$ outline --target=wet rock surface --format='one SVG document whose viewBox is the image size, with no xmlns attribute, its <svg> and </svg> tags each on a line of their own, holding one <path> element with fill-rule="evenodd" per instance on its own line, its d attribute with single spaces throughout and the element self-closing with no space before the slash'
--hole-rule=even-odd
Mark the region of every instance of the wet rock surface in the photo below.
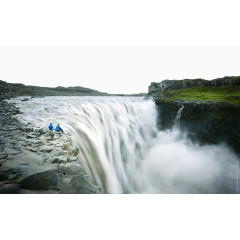
<svg viewBox="0 0 240 240">
<path fill-rule="evenodd" d="M 91 184 L 88 178 L 88 176 L 84 175 L 78 175 L 74 176 L 70 175 L 61 175 L 59 179 L 58 186 L 59 190 L 60 188 L 60 193 L 65 194 L 94 194 L 99 192 L 100 191 L 100 187 L 96 187 L 95 185 Z"/>
<path fill-rule="evenodd" d="M 159 118 L 159 128 L 163 130 L 172 128 L 178 111 L 183 104 L 185 108 L 182 110 L 180 122 L 180 128 L 187 133 L 189 138 L 193 141 L 203 144 L 214 144 L 225 143 L 230 147 L 234 149 L 237 154 L 240 154 L 240 124 L 239 120 L 240 112 L 240 106 L 224 103 L 218 102 L 220 103 L 204 103 L 195 101 L 183 101 L 167 102 L 161 101 L 157 103 Z"/>
<path fill-rule="evenodd" d="M 70 135 L 59 133 L 36 127 L 30 124 L 26 125 L 19 122 L 16 115 L 21 113 L 11 102 L 0 101 L 0 193 L 4 194 L 29 193 L 97 193 L 101 192 L 100 188 L 92 184 L 82 167 L 80 159 L 77 157 L 78 149 L 73 146 Z"/>
</svg>

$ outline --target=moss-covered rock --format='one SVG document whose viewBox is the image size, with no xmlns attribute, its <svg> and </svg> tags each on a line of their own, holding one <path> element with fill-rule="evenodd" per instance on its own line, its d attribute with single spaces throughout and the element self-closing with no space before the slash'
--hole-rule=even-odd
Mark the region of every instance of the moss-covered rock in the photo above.
<svg viewBox="0 0 240 240">
<path fill-rule="evenodd" d="M 188 133 L 189 138 L 196 142 L 209 144 L 225 143 L 232 147 L 236 152 L 240 153 L 240 123 L 239 119 L 240 113 L 240 77 L 227 77 L 225 78 L 211 81 L 201 80 L 191 80 L 193 81 L 184 80 L 165 84 L 162 90 L 157 90 L 150 93 L 153 97 L 158 107 L 160 119 L 159 120 L 159 127 L 162 129 L 168 129 L 172 128 L 178 111 L 183 104 L 184 108 L 181 115 L 180 128 Z M 204 85 L 194 86 L 197 84 L 202 84 Z"/>
<path fill-rule="evenodd" d="M 240 85 L 240 76 L 232 77 L 227 77 L 229 76 L 222 78 L 214 79 L 210 81 L 202 79 L 194 79 L 174 80 L 165 80 L 161 82 L 152 82 L 150 86 L 149 87 L 149 94 L 152 95 L 156 93 L 156 92 L 163 91 L 173 90 L 191 88 L 202 86 L 212 87 L 225 86 L 231 84 L 237 86 L 235 85 Z"/>
</svg>

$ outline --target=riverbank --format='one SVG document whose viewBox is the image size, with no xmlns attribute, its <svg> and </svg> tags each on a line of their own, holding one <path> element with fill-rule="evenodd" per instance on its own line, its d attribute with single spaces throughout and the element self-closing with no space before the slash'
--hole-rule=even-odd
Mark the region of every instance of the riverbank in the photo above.
<svg viewBox="0 0 240 240">
<path fill-rule="evenodd" d="M 0 101 L 0 122 L 1 126 L 0 133 L 0 147 L 1 151 L 0 160 L 0 193 L 100 193 L 100 188 L 92 184 L 81 166 L 81 162 L 77 156 L 78 150 L 73 144 L 70 135 L 47 131 L 49 130 L 34 126 L 30 123 L 26 125 L 20 123 L 17 119 L 16 114 L 20 114 L 20 110 L 16 108 L 14 104 L 4 101 Z"/>
</svg>

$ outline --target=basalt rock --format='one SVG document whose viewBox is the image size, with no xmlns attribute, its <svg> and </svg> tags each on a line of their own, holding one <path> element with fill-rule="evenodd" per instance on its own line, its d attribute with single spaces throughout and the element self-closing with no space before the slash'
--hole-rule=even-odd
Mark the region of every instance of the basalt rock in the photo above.
<svg viewBox="0 0 240 240">
<path fill-rule="evenodd" d="M 59 190 L 60 188 L 60 193 L 65 194 L 87 194 L 100 193 L 101 188 L 94 185 L 89 181 L 88 176 L 82 176 L 60 175 L 59 177 L 58 186 Z"/>
<path fill-rule="evenodd" d="M 229 87 L 230 85 L 232 90 L 234 90 L 234 85 L 237 90 L 240 84 L 240 77 L 223 77 L 225 78 L 216 79 L 209 81 L 201 79 L 169 80 L 165 80 L 160 83 L 152 83 L 149 87 L 149 96 L 153 97 L 158 109 L 159 116 L 158 121 L 158 125 L 161 130 L 169 129 L 173 128 L 174 122 L 178 111 L 183 104 L 184 106 L 181 114 L 180 123 L 180 129 L 188 134 L 188 137 L 192 140 L 201 144 L 213 144 L 224 143 L 233 148 L 235 152 L 240 153 L 240 123 L 239 119 L 240 113 L 240 104 L 231 104 L 230 102 L 206 101 L 205 102 L 198 100 L 189 100 L 187 94 L 185 99 L 180 100 L 171 98 L 170 91 L 181 89 L 198 87 L 201 86 L 210 86 L 211 88 L 224 86 Z"/>
<path fill-rule="evenodd" d="M 20 181 L 21 188 L 25 189 L 34 190 L 43 190 L 56 189 L 58 181 L 58 170 L 55 168 L 45 171 L 36 173 L 29 176 Z"/>
<path fill-rule="evenodd" d="M 239 119 L 240 113 L 240 106 L 236 105 L 232 105 L 224 103 L 204 103 L 184 101 L 172 102 L 166 102 L 162 101 L 157 103 L 158 110 L 159 114 L 159 128 L 163 130 L 172 128 L 178 111 L 183 104 L 184 106 L 181 114 L 180 123 L 180 129 L 186 132 L 191 140 L 204 144 L 212 144 L 225 143 L 234 149 L 238 153 L 240 153 L 240 123 Z"/>
<path fill-rule="evenodd" d="M 66 175 L 76 174 L 77 175 L 84 175 L 84 172 L 82 166 L 78 163 L 74 163 L 71 162 L 63 164 L 61 163 L 59 166 L 59 170 L 63 172 Z"/>
<path fill-rule="evenodd" d="M 20 191 L 20 185 L 18 184 L 5 184 L 1 186 L 0 189 L 0 194 L 18 194 Z"/>
<path fill-rule="evenodd" d="M 194 79 L 174 80 L 165 80 L 161 82 L 152 82 L 150 86 L 149 87 L 149 94 L 152 95 L 156 92 L 160 91 L 164 93 L 164 91 L 169 90 L 182 89 L 186 88 L 190 88 L 200 86 L 220 86 L 232 84 L 235 85 L 240 85 L 240 77 L 225 77 L 223 78 L 215 79 L 211 81 L 206 80 L 202 79 Z"/>
</svg>

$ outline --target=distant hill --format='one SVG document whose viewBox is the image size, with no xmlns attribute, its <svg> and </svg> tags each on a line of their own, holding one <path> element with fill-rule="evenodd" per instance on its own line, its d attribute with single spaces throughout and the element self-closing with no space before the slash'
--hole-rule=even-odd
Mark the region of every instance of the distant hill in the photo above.
<svg viewBox="0 0 240 240">
<path fill-rule="evenodd" d="M 79 86 L 73 87 L 69 87 L 65 88 L 60 86 L 55 88 L 42 87 L 34 86 L 26 86 L 22 84 L 7 83 L 7 82 L 0 80 L 0 99 L 7 98 L 9 98 L 21 96 L 30 96 L 34 97 L 47 96 L 104 96 L 108 94 L 106 93 L 98 92 L 98 91 L 88 88 L 81 87 Z"/>
</svg>

